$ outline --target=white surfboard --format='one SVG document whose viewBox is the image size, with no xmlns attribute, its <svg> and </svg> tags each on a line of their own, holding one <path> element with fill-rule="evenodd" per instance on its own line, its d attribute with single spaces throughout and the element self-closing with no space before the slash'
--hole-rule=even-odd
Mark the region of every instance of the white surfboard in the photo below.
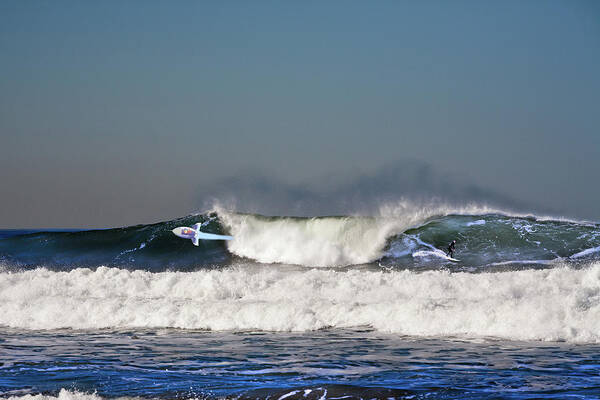
<svg viewBox="0 0 600 400">
<path fill-rule="evenodd" d="M 192 228 L 188 227 L 178 227 L 172 230 L 175 235 L 179 237 L 192 240 L 192 241 L 195 246 L 199 246 L 199 240 L 231 240 L 234 238 L 232 236 L 224 235 L 213 234 L 200 231 L 202 224 L 198 223 L 192 226 Z"/>
</svg>

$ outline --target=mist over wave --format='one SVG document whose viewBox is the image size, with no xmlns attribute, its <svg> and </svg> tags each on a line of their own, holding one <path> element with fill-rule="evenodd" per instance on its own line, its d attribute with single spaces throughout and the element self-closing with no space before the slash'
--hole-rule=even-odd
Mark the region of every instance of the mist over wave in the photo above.
<svg viewBox="0 0 600 400">
<path fill-rule="evenodd" d="M 401 232 L 408 226 L 403 221 L 364 217 L 281 218 L 267 218 L 253 215 L 223 214 L 223 220 L 236 238 L 227 245 L 229 250 L 234 254 L 264 263 L 283 263 L 310 266 L 343 266 L 373 262 L 381 257 L 388 238 Z"/>
<path fill-rule="evenodd" d="M 182 329 L 294 331 L 367 326 L 379 331 L 418 336 L 489 336 L 510 339 L 600 342 L 600 263 L 594 262 L 583 268 L 572 268 L 560 263 L 551 269 L 472 274 L 441 271 L 412 272 L 407 270 L 390 272 L 355 270 L 340 271 L 317 269 L 309 270 L 243 265 L 223 270 L 204 270 L 193 272 L 164 272 L 130 271 L 116 268 L 80 269 L 58 272 L 41 269 L 14 273 L 0 272 L 0 326 L 28 329 L 76 329 L 173 327 Z"/>
<path fill-rule="evenodd" d="M 210 184 L 202 186 L 198 199 L 207 209 L 216 204 L 227 205 L 223 208 L 254 214 L 311 216 L 320 215 L 352 215 L 358 212 L 362 215 L 377 215 L 382 207 L 398 208 L 398 199 L 404 205 L 432 207 L 437 202 L 437 207 L 447 205 L 482 204 L 490 205 L 497 210 L 533 209 L 541 211 L 539 201 L 535 204 L 527 204 L 489 188 L 483 187 L 469 180 L 466 176 L 439 170 L 427 162 L 405 159 L 385 164 L 379 168 L 354 177 L 340 176 L 315 177 L 311 181 L 300 184 L 280 181 L 275 177 L 256 171 L 243 170 L 232 176 L 216 180 Z"/>
<path fill-rule="evenodd" d="M 67 232 L 40 232 L 0 238 L 0 261 L 12 268 L 36 268 L 40 266 L 55 270 L 105 266 L 154 271 L 178 270 L 185 271 L 227 265 L 245 260 L 317 267 L 338 267 L 380 263 L 386 266 L 407 268 L 420 267 L 434 268 L 456 266 L 447 260 L 444 251 L 449 241 L 457 239 L 457 255 L 463 267 L 482 268 L 506 263 L 540 265 L 556 260 L 587 261 L 600 257 L 600 225 L 554 218 L 511 214 L 483 206 L 450 207 L 443 205 L 415 205 L 408 201 L 382 207 L 375 216 L 288 217 L 238 213 L 217 207 L 210 212 L 154 224 L 102 230 Z M 173 235 L 170 230 L 178 226 L 189 226 L 201 221 L 204 231 L 233 235 L 233 241 L 201 241 L 199 248 Z"/>
<path fill-rule="evenodd" d="M 600 244 L 600 229 L 597 225 L 544 217 L 511 215 L 489 207 L 475 205 L 460 207 L 453 207 L 442 205 L 416 206 L 408 201 L 381 207 L 377 216 L 370 217 L 354 216 L 301 218 L 281 217 L 265 217 L 257 215 L 233 213 L 222 210 L 217 211 L 221 221 L 229 230 L 235 239 L 227 244 L 229 251 L 236 255 L 265 263 L 281 263 L 320 267 L 357 265 L 382 261 L 389 264 L 405 266 L 448 262 L 443 251 L 451 240 L 458 239 L 461 257 L 468 265 L 477 266 L 506 261 L 549 261 L 574 255 L 589 256 L 596 252 L 593 247 Z"/>
</svg>

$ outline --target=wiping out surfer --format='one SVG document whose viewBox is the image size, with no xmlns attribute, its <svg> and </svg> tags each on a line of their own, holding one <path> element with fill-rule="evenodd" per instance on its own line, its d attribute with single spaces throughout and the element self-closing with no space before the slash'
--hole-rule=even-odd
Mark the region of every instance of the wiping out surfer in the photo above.
<svg viewBox="0 0 600 400">
<path fill-rule="evenodd" d="M 453 240 L 449 245 L 447 249 L 448 253 L 448 255 L 450 258 L 454 258 L 454 256 L 456 240 Z"/>
</svg>

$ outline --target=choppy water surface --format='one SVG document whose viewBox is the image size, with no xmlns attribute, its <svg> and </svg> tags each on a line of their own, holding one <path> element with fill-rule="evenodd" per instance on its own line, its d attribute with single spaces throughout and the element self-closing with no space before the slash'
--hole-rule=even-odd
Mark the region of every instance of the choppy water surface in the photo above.
<svg viewBox="0 0 600 400">
<path fill-rule="evenodd" d="M 19 400 L 92 400 L 122 398 L 247 398 L 294 399 L 388 398 L 409 399 L 566 399 L 600 399 L 600 224 L 504 213 L 473 208 L 458 210 L 399 207 L 372 217 L 343 216 L 306 218 L 274 217 L 220 211 L 149 225 L 89 231 L 0 231 L 0 398 Z M 173 227 L 203 222 L 205 231 L 235 236 L 231 242 L 204 242 L 198 247 L 171 234 Z M 457 262 L 448 259 L 443 250 L 451 240 L 457 239 Z"/>
<path fill-rule="evenodd" d="M 0 385 L 5 397 L 20 395 L 24 392 L 57 394 L 61 387 L 73 392 L 94 393 L 102 397 L 221 397 L 282 395 L 296 391 L 303 396 L 308 389 L 322 395 L 324 390 L 356 397 L 368 387 L 374 397 L 423 398 L 499 398 L 539 398 L 593 398 L 600 393 L 600 346 L 596 344 L 581 344 L 507 341 L 490 339 L 475 340 L 407 337 L 381 333 L 366 329 L 337 329 L 297 333 L 239 332 L 208 332 L 164 329 L 157 330 L 77 332 L 61 331 L 40 332 L 3 330 L 0 345 Z"/>
</svg>

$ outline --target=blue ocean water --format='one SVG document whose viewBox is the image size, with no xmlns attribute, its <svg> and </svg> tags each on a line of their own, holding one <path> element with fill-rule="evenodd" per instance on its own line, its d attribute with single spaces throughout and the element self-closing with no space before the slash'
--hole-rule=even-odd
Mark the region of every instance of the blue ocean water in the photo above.
<svg viewBox="0 0 600 400">
<path fill-rule="evenodd" d="M 312 398 L 321 398 L 326 391 L 345 396 L 360 396 L 360 391 L 368 387 L 375 398 L 533 398 L 595 398 L 599 389 L 600 345 L 511 341 L 492 339 L 469 340 L 453 338 L 419 338 L 380 333 L 367 329 L 330 329 L 313 332 L 217 332 L 165 329 L 160 330 L 97 331 L 89 332 L 56 331 L 44 332 L 3 331 L 2 344 L 2 389 L 5 397 L 20 396 L 26 392 L 56 394 L 62 389 L 75 393 L 94 393 L 103 398 L 135 397 L 166 398 L 212 398 L 246 396 L 257 391 L 257 397 L 280 396 L 296 391 L 314 391 Z"/>
<path fill-rule="evenodd" d="M 600 399 L 600 228 L 599 224 L 474 210 L 433 210 L 407 213 L 405 209 L 372 217 L 345 216 L 310 218 L 271 217 L 220 211 L 149 225 L 93 231 L 0 231 L 0 398 L 22 399 L 195 398 L 347 399 L 356 398 L 437 399 Z M 232 242 L 205 242 L 198 247 L 171 234 L 172 228 L 204 221 L 206 231 L 234 235 Z M 456 238 L 458 263 L 448 260 L 442 250 Z"/>
</svg>

